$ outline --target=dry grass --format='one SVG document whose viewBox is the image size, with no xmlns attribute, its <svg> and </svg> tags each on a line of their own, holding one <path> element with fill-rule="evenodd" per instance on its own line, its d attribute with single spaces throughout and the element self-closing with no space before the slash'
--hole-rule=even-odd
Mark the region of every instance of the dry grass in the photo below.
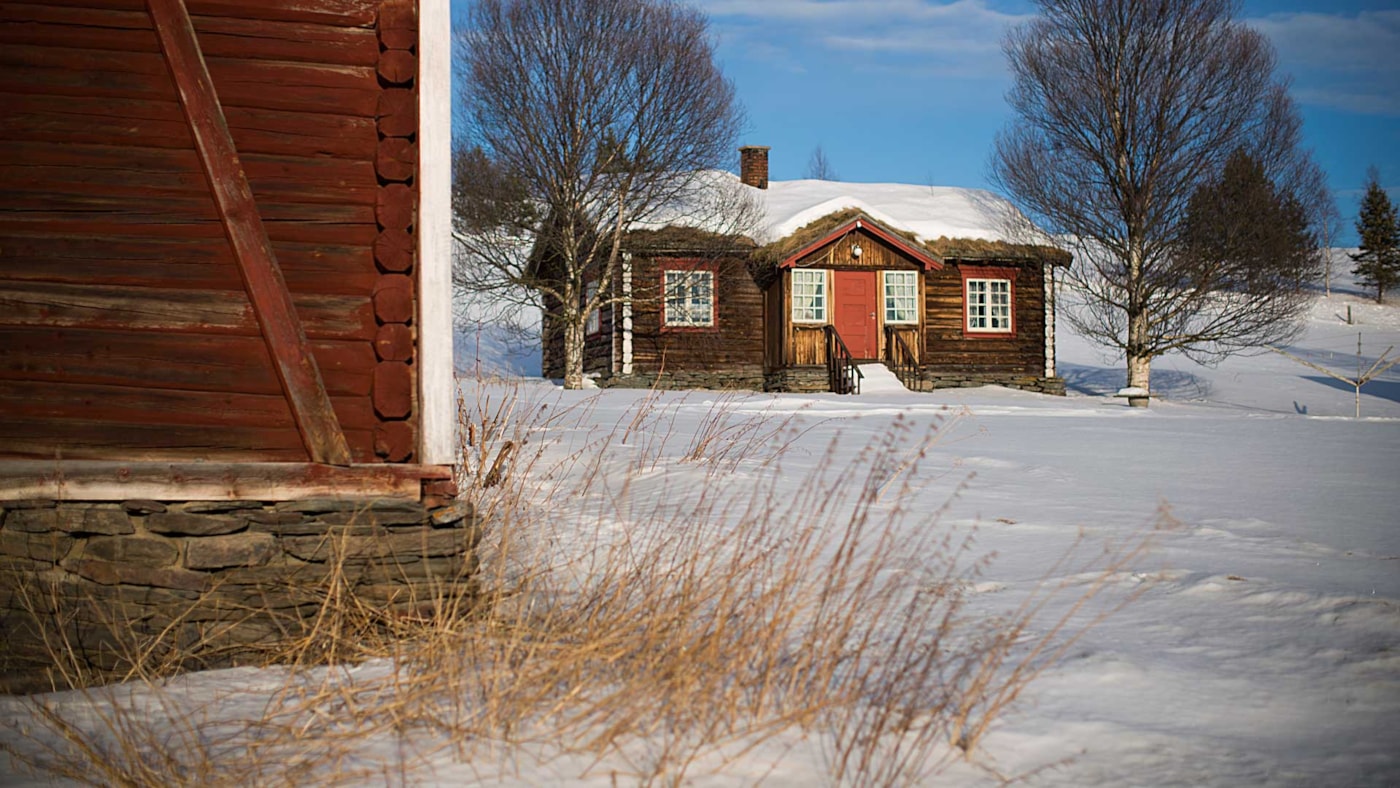
<svg viewBox="0 0 1400 788">
<path fill-rule="evenodd" d="M 462 406 L 464 486 L 490 518 L 476 581 L 485 591 L 470 611 L 445 592 L 418 617 L 389 618 L 332 578 L 313 626 L 274 659 L 292 666 L 278 690 L 253 689 L 263 704 L 247 717 L 202 719 L 151 675 L 138 689 L 158 707 L 140 708 L 129 693 L 87 697 L 87 703 L 33 699 L 27 729 L 8 739 L 7 752 L 41 772 L 95 784 L 142 785 L 364 781 L 407 782 L 425 762 L 450 755 L 461 763 L 510 763 L 517 757 L 591 759 L 596 769 L 641 785 L 676 785 L 697 773 L 719 772 L 756 747 L 805 735 L 819 742 L 831 785 L 916 785 L 957 757 L 976 758 L 980 741 L 1006 711 L 1086 630 L 1133 596 L 1096 601 L 1147 548 L 1151 533 L 1097 551 L 1071 550 L 1021 606 L 995 619 L 972 614 L 967 593 L 988 564 L 974 552 L 973 533 L 940 526 L 939 513 L 913 507 L 938 430 L 919 431 L 900 420 L 853 458 L 834 443 L 812 458 L 790 451 L 805 427 L 788 414 L 738 412 L 736 398 L 716 399 L 697 430 L 682 433 L 676 426 L 687 401 L 645 392 L 609 432 L 589 433 L 596 398 L 565 408 L 501 384 Z M 687 463 L 706 463 L 707 484 L 682 471 Z"/>
</svg>

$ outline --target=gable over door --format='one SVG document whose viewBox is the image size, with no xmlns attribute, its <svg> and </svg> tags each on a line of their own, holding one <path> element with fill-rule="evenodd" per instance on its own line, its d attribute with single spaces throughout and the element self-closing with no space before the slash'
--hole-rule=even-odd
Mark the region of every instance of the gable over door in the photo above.
<svg viewBox="0 0 1400 788">
<path fill-rule="evenodd" d="M 860 359 L 873 359 L 878 357 L 877 291 L 878 271 L 833 271 L 833 321 L 835 328 L 854 357 Z"/>
</svg>

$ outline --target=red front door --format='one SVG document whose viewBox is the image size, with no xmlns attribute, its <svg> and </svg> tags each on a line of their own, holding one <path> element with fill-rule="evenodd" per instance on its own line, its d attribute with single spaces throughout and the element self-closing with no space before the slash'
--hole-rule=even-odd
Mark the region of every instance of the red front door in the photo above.
<svg viewBox="0 0 1400 788">
<path fill-rule="evenodd" d="M 833 289 L 833 319 L 834 326 L 853 356 L 858 359 L 874 359 L 878 357 L 878 326 L 876 317 L 878 305 L 877 289 L 878 271 L 835 271 Z"/>
</svg>

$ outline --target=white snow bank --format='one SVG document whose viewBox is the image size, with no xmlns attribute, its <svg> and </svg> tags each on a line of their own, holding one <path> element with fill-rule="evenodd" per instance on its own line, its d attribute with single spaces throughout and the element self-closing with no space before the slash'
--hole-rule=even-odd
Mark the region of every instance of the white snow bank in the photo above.
<svg viewBox="0 0 1400 788">
<path fill-rule="evenodd" d="M 1067 657 L 1040 676 L 988 736 L 976 764 L 954 762 L 935 784 L 979 788 L 1030 772 L 1029 786 L 1400 785 L 1395 733 L 1400 714 L 1400 488 L 1400 368 L 1390 370 L 1362 391 L 1362 419 L 1351 419 L 1354 391 L 1276 354 L 1230 359 L 1213 369 L 1168 357 L 1153 366 L 1154 406 L 1135 410 L 1111 396 L 1123 383 L 1121 365 L 1068 331 L 1061 331 L 1060 361 L 1072 394 L 1055 398 L 994 387 L 911 393 L 877 386 L 873 369 L 862 397 L 629 391 L 560 391 L 544 383 L 520 385 L 551 426 L 530 436 L 558 460 L 600 450 L 598 438 L 633 424 L 631 440 L 607 444 L 597 490 L 622 494 L 640 511 L 672 506 L 682 524 L 706 489 L 741 490 L 781 468 L 767 495 L 786 502 L 813 494 L 802 482 L 829 450 L 845 468 L 877 434 L 916 434 L 941 424 L 940 440 L 908 472 L 913 498 L 878 505 L 938 515 L 933 527 L 976 531 L 976 549 L 996 557 L 970 579 L 972 615 L 1013 611 L 1041 581 L 1081 588 L 1087 576 L 1054 560 L 1083 537 L 1090 548 L 1134 532 L 1165 504 L 1180 526 L 1161 534 L 1157 551 L 1111 578 L 1110 600 L 1142 594 L 1077 641 Z M 627 754 L 562 754 L 528 742 L 483 749 L 474 760 L 460 758 L 429 731 L 411 730 L 354 744 L 364 761 L 391 764 L 417 753 L 391 780 L 423 785 L 614 785 L 626 782 L 640 755 L 669 753 L 665 730 Z M 815 730 L 703 755 L 687 784 L 809 787 L 829 781 L 830 731 Z M 1356 369 L 1356 333 L 1361 332 L 1366 364 L 1400 339 L 1400 311 L 1349 288 L 1316 303 L 1309 329 L 1292 350 L 1342 373 Z M 582 517 L 556 481 L 540 473 L 541 504 L 558 510 L 543 546 L 589 567 L 590 550 L 609 537 L 643 543 L 658 536 L 624 506 Z M 241 670 L 191 674 L 172 684 L 182 704 L 236 731 L 239 720 L 259 714 L 282 685 L 282 672 Z M 726 428 L 740 446 L 754 436 L 744 420 L 775 425 L 794 418 L 779 462 L 766 443 L 727 474 L 712 464 L 680 461 L 701 437 Z M 0 744 L 45 733 L 24 699 L 0 698 Z M 48 698 L 69 718 L 99 729 L 97 696 L 68 693 Z M 630 475 L 637 457 L 654 449 L 661 459 Z M 0 785 L 23 781 L 0 757 Z M 642 401 L 654 409 L 646 420 L 635 415 Z"/>
<path fill-rule="evenodd" d="M 908 389 L 904 386 L 897 376 L 881 363 L 858 365 L 863 377 L 860 386 L 860 394 L 865 395 L 887 394 L 892 393 L 899 394 L 908 393 Z"/>
</svg>

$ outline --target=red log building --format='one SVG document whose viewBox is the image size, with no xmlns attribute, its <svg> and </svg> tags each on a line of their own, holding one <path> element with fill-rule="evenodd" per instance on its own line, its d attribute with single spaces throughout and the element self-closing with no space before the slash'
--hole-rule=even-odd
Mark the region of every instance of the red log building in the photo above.
<svg viewBox="0 0 1400 788">
<path fill-rule="evenodd" d="M 449 491 L 455 445 L 450 322 L 448 0 L 46 0 L 0 4 L 0 164 L 0 499 L 124 500 L 287 499 L 332 496 L 412 498 Z"/>
</svg>

